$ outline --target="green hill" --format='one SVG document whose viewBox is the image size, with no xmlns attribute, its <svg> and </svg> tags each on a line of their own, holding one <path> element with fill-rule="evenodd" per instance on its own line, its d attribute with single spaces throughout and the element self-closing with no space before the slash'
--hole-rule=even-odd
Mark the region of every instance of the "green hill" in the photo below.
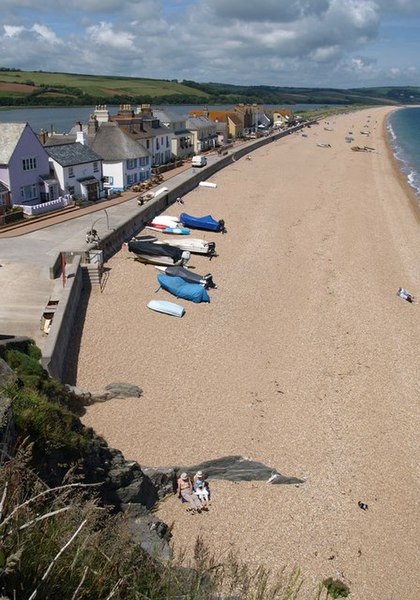
<svg viewBox="0 0 420 600">
<path fill-rule="evenodd" d="M 0 106 L 66 106 L 73 105 L 139 103 L 170 104 L 224 104 L 247 103 L 278 104 L 296 104 L 300 103 L 345 105 L 420 104 L 420 87 L 384 87 L 356 88 L 347 90 L 330 88 L 298 88 L 271 86 L 246 86 L 211 82 L 201 83 L 188 80 L 183 81 L 128 77 L 88 75 L 37 71 L 21 71 L 17 69 L 0 68 Z"/>
<path fill-rule="evenodd" d="M 57 73 L 52 73 L 40 71 L 24 71 L 0 69 L 0 105 L 80 105 L 102 103 L 147 102 L 151 100 L 168 103 L 181 103 L 186 102 L 199 103 L 208 101 L 208 94 L 175 81 L 124 77 L 105 77 L 93 75 Z"/>
</svg>

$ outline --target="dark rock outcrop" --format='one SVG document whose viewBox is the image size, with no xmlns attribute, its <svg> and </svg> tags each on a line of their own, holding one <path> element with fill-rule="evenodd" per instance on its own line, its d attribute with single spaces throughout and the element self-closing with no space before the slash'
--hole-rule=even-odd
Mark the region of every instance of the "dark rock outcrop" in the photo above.
<svg viewBox="0 0 420 600">
<path fill-rule="evenodd" d="M 91 391 L 66 384 L 65 388 L 76 400 L 82 406 L 89 406 L 95 403 L 104 402 L 114 398 L 131 398 L 140 397 L 143 392 L 141 388 L 136 385 L 120 382 L 108 384 L 103 391 Z"/>
<path fill-rule="evenodd" d="M 105 390 L 110 393 L 112 398 L 125 398 L 140 397 L 142 393 L 142 389 L 136 385 L 120 382 L 108 384 L 105 388 Z"/>
<path fill-rule="evenodd" d="M 219 479 L 237 482 L 242 481 L 265 481 L 271 484 L 302 484 L 304 481 L 295 477 L 284 476 L 276 470 L 269 467 L 260 462 L 256 461 L 238 455 L 234 455 L 203 462 L 197 465 L 172 468 L 178 474 L 183 471 L 193 475 L 199 470 L 203 471 L 208 479 Z"/>
</svg>

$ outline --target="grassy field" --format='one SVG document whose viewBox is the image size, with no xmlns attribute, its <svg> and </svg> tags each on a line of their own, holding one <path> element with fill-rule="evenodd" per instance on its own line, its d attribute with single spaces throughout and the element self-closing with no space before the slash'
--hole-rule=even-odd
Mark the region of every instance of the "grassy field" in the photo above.
<svg viewBox="0 0 420 600">
<path fill-rule="evenodd" d="M 61 87 L 72 88 L 82 94 L 86 94 L 93 97 L 111 97 L 115 95 L 138 96 L 162 96 L 185 95 L 201 97 L 208 95 L 199 90 L 171 81 L 123 77 L 106 77 L 90 75 L 69 74 L 25 71 L 0 71 L 0 94 L 5 96 L 13 93 L 2 89 L 11 84 L 31 84 L 38 89 L 42 86 L 57 88 Z M 13 95 L 24 95 L 30 92 L 20 92 L 14 91 Z"/>
</svg>

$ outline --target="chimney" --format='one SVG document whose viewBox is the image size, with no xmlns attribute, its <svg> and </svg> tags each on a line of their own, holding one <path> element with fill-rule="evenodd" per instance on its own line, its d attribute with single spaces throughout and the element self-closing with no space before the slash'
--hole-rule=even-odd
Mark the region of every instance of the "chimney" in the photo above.
<svg viewBox="0 0 420 600">
<path fill-rule="evenodd" d="M 88 123 L 88 135 L 92 135 L 92 136 L 96 135 L 97 132 L 99 127 L 99 123 L 97 118 L 95 114 L 94 114 L 90 116 Z"/>
<path fill-rule="evenodd" d="M 151 105 L 149 104 L 141 104 L 140 108 L 141 112 L 141 114 L 149 116 L 152 116 Z"/>
<path fill-rule="evenodd" d="M 86 140 L 87 142 L 86 135 L 83 131 L 78 131 L 77 134 L 76 138 L 76 142 L 78 142 L 82 144 L 82 145 L 86 145 Z"/>
<path fill-rule="evenodd" d="M 94 115 L 96 118 L 99 124 L 110 121 L 110 117 L 109 112 L 106 105 L 97 105 L 95 108 Z"/>
</svg>

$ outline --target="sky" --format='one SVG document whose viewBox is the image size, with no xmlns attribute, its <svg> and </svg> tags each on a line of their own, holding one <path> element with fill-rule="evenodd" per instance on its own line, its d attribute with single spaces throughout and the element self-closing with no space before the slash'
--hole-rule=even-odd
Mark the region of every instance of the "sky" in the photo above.
<svg viewBox="0 0 420 600">
<path fill-rule="evenodd" d="M 253 85 L 271 85 L 285 87 L 327 87 L 344 88 L 386 85 L 420 86 L 420 0 L 0 0 L 0 67 L 104 75 L 112 75 Z"/>
</svg>

